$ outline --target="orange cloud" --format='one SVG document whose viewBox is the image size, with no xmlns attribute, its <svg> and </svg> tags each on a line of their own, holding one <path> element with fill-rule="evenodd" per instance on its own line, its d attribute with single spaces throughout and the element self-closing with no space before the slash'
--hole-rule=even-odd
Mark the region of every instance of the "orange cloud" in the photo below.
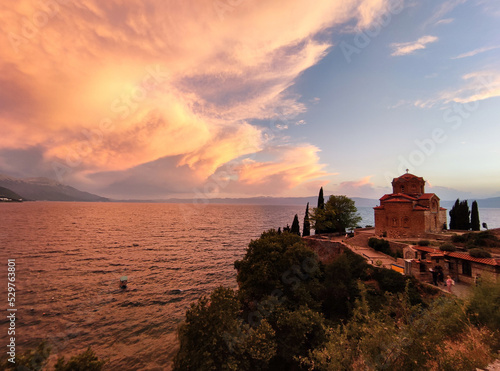
<svg viewBox="0 0 500 371">
<path fill-rule="evenodd" d="M 360 28 L 367 27 L 387 6 L 389 0 L 318 1 L 313 4 L 306 0 L 261 2 L 241 1 L 222 9 L 215 8 L 213 0 L 129 2 L 86 0 L 75 2 L 52 0 L 45 3 L 32 0 L 19 0 L 0 13 L 0 21 L 7 37 L 0 39 L 0 114 L 3 131 L 0 149 L 44 148 L 43 159 L 47 164 L 56 163 L 70 170 L 75 179 L 99 179 L 90 176 L 100 172 L 123 171 L 167 157 L 177 159 L 176 167 L 186 166 L 198 177 L 206 179 L 224 164 L 242 159 L 269 147 L 271 143 L 265 136 L 267 129 L 249 124 L 251 119 L 272 120 L 276 113 L 292 118 L 308 108 L 286 92 L 301 73 L 318 62 L 332 45 L 319 41 L 316 36 L 330 27 L 355 20 Z M 290 188 L 324 175 L 315 146 L 286 143 L 271 162 L 244 162 L 239 179 L 246 184 L 257 184 L 273 175 L 279 177 Z M 164 171 L 172 171 L 172 162 L 165 162 L 169 167 Z M 283 134 L 273 132 L 273 141 Z"/>
</svg>

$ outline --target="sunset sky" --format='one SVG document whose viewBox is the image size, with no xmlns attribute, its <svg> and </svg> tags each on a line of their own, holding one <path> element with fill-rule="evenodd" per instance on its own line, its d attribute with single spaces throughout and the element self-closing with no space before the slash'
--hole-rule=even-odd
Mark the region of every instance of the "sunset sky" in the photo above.
<svg viewBox="0 0 500 371">
<path fill-rule="evenodd" d="M 500 6 L 497 0 L 314 0 L 223 0 L 75 1 L 63 0 L 31 1 L 19 0 L 0 10 L 1 35 L 0 40 L 0 173 L 17 177 L 48 177 L 89 192 L 116 198 L 303 196 L 315 195 L 321 185 L 328 191 L 351 196 L 378 198 L 388 190 L 391 179 L 407 170 L 428 180 L 427 189 L 445 199 L 500 196 Z"/>
</svg>

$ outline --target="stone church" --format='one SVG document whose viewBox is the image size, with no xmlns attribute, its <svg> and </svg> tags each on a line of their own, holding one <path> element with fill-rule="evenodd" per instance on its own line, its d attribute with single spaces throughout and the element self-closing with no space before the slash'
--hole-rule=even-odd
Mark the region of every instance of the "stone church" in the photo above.
<svg viewBox="0 0 500 371">
<path fill-rule="evenodd" d="M 378 236 L 386 236 L 390 238 L 411 237 L 424 237 L 426 233 L 433 233 L 442 231 L 446 223 L 446 209 L 440 207 L 440 199 L 435 193 L 425 193 L 425 180 L 407 172 L 407 173 L 392 180 L 393 193 L 384 195 L 380 200 L 380 206 L 374 207 L 375 219 L 375 234 Z"/>
</svg>

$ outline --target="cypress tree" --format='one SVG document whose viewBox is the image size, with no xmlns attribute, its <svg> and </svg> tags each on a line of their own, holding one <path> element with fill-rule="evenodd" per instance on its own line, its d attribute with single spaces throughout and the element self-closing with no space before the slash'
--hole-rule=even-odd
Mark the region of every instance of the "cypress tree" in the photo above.
<svg viewBox="0 0 500 371">
<path fill-rule="evenodd" d="M 474 201 L 472 204 L 471 219 L 471 229 L 474 231 L 479 231 L 480 229 L 480 223 L 478 206 L 477 201 Z"/>
<path fill-rule="evenodd" d="M 296 234 L 300 236 L 300 228 L 299 223 L 298 216 L 299 215 L 295 214 L 292 224 L 291 229 L 291 233 L 292 233 Z"/>
<path fill-rule="evenodd" d="M 451 230 L 457 229 L 457 214 L 459 211 L 460 206 L 460 202 L 458 198 L 457 199 L 454 205 L 450 211 L 449 213 L 450 217 L 450 223 L 449 225 Z"/>
<path fill-rule="evenodd" d="M 317 207 L 314 211 L 315 215 L 318 216 L 324 211 L 325 205 L 323 193 L 323 189 L 321 186 L 319 193 L 317 205 Z M 320 225 L 322 223 L 318 223 L 318 221 L 316 221 L 315 226 L 315 234 L 318 234 L 326 232 L 320 227 Z"/>
<path fill-rule="evenodd" d="M 304 219 L 303 224 L 303 231 L 302 235 L 305 237 L 306 236 L 310 236 L 310 229 L 309 210 L 309 203 L 307 203 Z"/>
<path fill-rule="evenodd" d="M 319 192 L 317 208 L 320 209 L 324 209 L 325 206 L 323 192 L 323 188 L 321 187 Z"/>
<path fill-rule="evenodd" d="M 456 229 L 461 230 L 469 230 L 470 228 L 470 212 L 467 199 L 465 200 L 460 202 L 458 210 L 456 217 L 457 222 Z"/>
</svg>

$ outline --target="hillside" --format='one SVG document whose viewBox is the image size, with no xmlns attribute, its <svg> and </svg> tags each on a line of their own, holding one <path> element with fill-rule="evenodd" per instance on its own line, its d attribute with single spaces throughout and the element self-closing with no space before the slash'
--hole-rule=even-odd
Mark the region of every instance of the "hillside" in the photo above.
<svg viewBox="0 0 500 371">
<path fill-rule="evenodd" d="M 25 198 L 9 189 L 0 186 L 0 198 L 6 198 L 14 200 L 18 200 L 22 199 L 24 200 Z"/>
<path fill-rule="evenodd" d="M 109 199 L 86 192 L 77 189 L 57 182 L 47 178 L 36 178 L 20 179 L 2 175 L 0 175 L 0 187 L 4 187 L 13 192 L 22 195 L 24 199 L 43 201 L 81 201 L 100 202 L 109 201 Z"/>
</svg>

